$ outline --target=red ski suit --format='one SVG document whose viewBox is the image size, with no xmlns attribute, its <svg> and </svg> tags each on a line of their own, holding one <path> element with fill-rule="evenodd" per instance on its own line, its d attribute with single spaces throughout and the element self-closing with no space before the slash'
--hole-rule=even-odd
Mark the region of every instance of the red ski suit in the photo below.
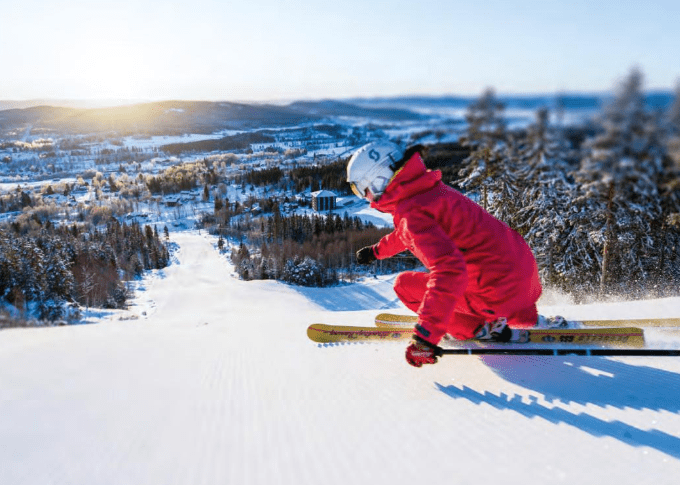
<svg viewBox="0 0 680 485">
<path fill-rule="evenodd" d="M 471 339 L 480 325 L 504 316 L 512 327 L 526 327 L 535 325 L 538 317 L 535 303 L 542 292 L 535 259 L 529 247 L 519 234 L 489 214 L 481 207 L 455 190 L 441 182 L 441 172 L 427 170 L 420 155 L 416 152 L 395 175 L 380 198 L 370 204 L 373 208 L 392 215 L 395 229 L 374 245 L 373 250 L 378 259 L 388 258 L 408 249 L 422 262 L 429 272 L 404 272 L 397 277 L 394 287 L 396 294 L 407 307 L 419 315 L 417 335 L 436 345 L 446 332 L 457 339 Z"/>
</svg>

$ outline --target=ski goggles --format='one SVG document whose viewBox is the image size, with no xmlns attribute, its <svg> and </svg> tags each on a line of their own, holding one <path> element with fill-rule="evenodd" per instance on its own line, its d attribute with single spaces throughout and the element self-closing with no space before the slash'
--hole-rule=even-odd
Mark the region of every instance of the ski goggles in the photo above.
<svg viewBox="0 0 680 485">
<path fill-rule="evenodd" d="M 365 188 L 363 194 L 357 185 L 353 182 L 349 182 L 352 192 L 360 198 L 366 200 L 373 203 L 376 199 L 374 195 L 369 188 Z"/>
<path fill-rule="evenodd" d="M 358 197 L 363 199 L 365 198 L 365 194 L 362 194 L 359 190 L 357 186 L 354 182 L 349 182 L 352 192 Z"/>
</svg>

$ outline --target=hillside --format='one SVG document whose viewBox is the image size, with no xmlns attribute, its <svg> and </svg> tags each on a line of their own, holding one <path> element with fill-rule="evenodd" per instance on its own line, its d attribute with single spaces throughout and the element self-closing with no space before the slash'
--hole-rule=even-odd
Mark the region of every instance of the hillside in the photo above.
<svg viewBox="0 0 680 485">
<path fill-rule="evenodd" d="M 273 282 L 243 282 L 232 277 L 232 268 L 215 249 L 215 239 L 195 232 L 174 233 L 171 238 L 179 247 L 172 265 L 139 281 L 133 306 L 126 312 L 103 311 L 89 315 L 94 324 L 42 329 L 14 329 L 0 332 L 0 447 L 0 482 L 4 485 L 55 483 L 302 484 L 404 484 L 441 482 L 487 484 L 562 483 L 597 484 L 605 483 L 674 484 L 680 471 L 680 361 L 672 358 L 503 357 L 452 357 L 428 368 L 412 369 L 403 360 L 403 344 L 360 345 L 320 348 L 307 339 L 304 328 L 311 322 L 368 324 L 375 313 L 388 309 L 403 311 L 390 288 L 391 278 L 369 279 L 362 283 L 327 289 L 302 289 Z M 542 304 L 545 314 L 558 311 L 569 317 L 667 316 L 680 308 L 679 298 L 652 301 L 583 306 Z M 655 344 L 679 339 L 656 331 Z"/>
</svg>

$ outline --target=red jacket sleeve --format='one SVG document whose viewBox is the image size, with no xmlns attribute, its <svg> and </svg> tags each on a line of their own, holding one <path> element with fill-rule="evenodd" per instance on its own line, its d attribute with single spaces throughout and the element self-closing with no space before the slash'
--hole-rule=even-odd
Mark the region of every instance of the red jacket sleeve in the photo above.
<svg viewBox="0 0 680 485">
<path fill-rule="evenodd" d="M 419 336 L 436 345 L 446 332 L 446 325 L 451 316 L 458 300 L 463 294 L 467 286 L 467 270 L 463 255 L 451 239 L 432 217 L 417 209 L 408 211 L 399 222 L 396 232 L 400 235 L 403 243 L 425 266 L 430 272 L 423 301 L 418 311 L 420 328 Z"/>
<path fill-rule="evenodd" d="M 394 231 L 382 237 L 380 241 L 374 246 L 374 254 L 379 259 L 387 259 L 407 249 L 400 236 L 396 228 Z"/>
</svg>

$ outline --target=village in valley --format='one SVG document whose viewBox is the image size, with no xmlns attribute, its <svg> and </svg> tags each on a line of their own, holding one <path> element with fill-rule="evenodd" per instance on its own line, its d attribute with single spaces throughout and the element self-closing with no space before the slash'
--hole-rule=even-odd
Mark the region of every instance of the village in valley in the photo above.
<svg viewBox="0 0 680 485">
<path fill-rule="evenodd" d="M 403 124 L 402 111 L 352 108 L 354 117 L 315 114 L 317 109 L 308 105 L 301 109 L 223 103 L 171 102 L 95 109 L 37 106 L 0 108 L 0 223 L 4 225 L 2 242 L 3 268 L 10 276 L 1 283 L 3 325 L 14 325 L 18 322 L 77 320 L 84 306 L 122 308 L 129 294 L 129 279 L 139 278 L 144 271 L 162 267 L 170 261 L 169 233 L 176 230 L 203 229 L 219 236 L 219 248 L 228 258 L 231 246 L 245 242 L 242 225 L 274 212 L 283 216 L 324 217 L 335 214 L 342 216 L 366 209 L 348 190 L 343 178 L 336 173 L 353 149 L 373 139 L 387 136 L 382 129 L 418 130 L 414 123 Z M 45 264 L 58 268 L 53 274 L 64 279 L 63 283 L 48 282 Z M 127 237 L 128 228 L 150 235 L 149 239 Z M 408 113 L 425 130 L 433 121 Z M 324 177 L 333 186 L 325 186 L 320 174 L 331 164 L 334 172 Z M 377 215 L 365 216 L 382 227 L 390 223 Z M 61 246 L 68 247 L 68 254 L 48 255 Z M 113 259 L 120 279 L 105 267 Z M 102 232 L 101 247 L 90 247 Z"/>
<path fill-rule="evenodd" d="M 88 123 L 89 111 L 100 111 L 99 116 L 114 116 L 124 108 L 80 110 L 44 106 L 4 110 L 0 102 L 0 221 L 11 221 L 29 207 L 40 206 L 67 221 L 94 207 L 108 206 L 116 217 L 156 224 L 169 220 L 170 224 L 186 224 L 218 196 L 243 205 L 243 210 L 257 215 L 260 209 L 256 200 L 264 195 L 288 200 L 280 206 L 285 213 L 300 208 L 342 210 L 348 203 L 349 188 L 324 187 L 318 183 L 303 187 L 282 186 L 279 190 L 240 182 L 246 174 L 275 168 L 286 174 L 293 169 L 318 167 L 348 159 L 353 150 L 373 140 L 388 138 L 405 145 L 443 143 L 456 143 L 465 128 L 464 112 L 471 99 L 442 100 L 440 110 L 431 109 L 432 100 L 425 99 L 406 110 L 404 101 L 373 100 L 370 107 L 345 103 L 298 103 L 292 111 L 295 115 L 271 122 L 266 111 L 255 121 L 243 122 L 238 118 L 209 126 L 192 124 L 193 118 L 184 125 L 181 120 L 191 109 L 192 103 L 161 103 L 147 107 L 158 117 L 153 122 L 139 123 L 134 105 L 118 124 Z M 517 125 L 527 126 L 535 116 L 534 109 L 547 101 L 542 99 L 529 100 L 530 106 L 507 111 L 508 119 Z M 150 179 L 166 176 L 175 180 L 155 190 L 150 190 Z M 313 203 L 316 195 L 333 198 L 332 207 Z M 584 110 L 569 113 L 582 119 L 594 109 L 593 99 Z M 207 117 L 214 115 L 209 105 L 202 114 Z M 54 119 L 45 122 L 44 110 Z M 163 117 L 173 120 L 167 124 Z"/>
<path fill-rule="evenodd" d="M 272 279 L 303 286 L 329 286 L 354 281 L 368 270 L 355 263 L 354 251 L 390 232 L 392 220 L 352 194 L 345 180 L 346 163 L 354 150 L 373 140 L 388 139 L 404 146 L 424 145 L 426 166 L 442 171 L 444 181 L 459 189 L 503 221 L 521 231 L 536 251 L 544 279 L 566 291 L 591 292 L 597 285 L 598 266 L 592 264 L 605 241 L 569 240 L 558 250 L 553 242 L 564 239 L 556 233 L 588 234 L 591 229 L 573 231 L 568 224 L 591 224 L 569 200 L 580 200 L 586 177 L 605 166 L 598 159 L 626 148 L 626 142 L 610 124 L 641 102 L 645 107 L 633 115 L 646 134 L 636 141 L 637 163 L 659 156 L 658 196 L 672 202 L 673 157 L 677 156 L 673 123 L 658 124 L 652 116 L 653 109 L 673 113 L 678 102 L 672 93 L 642 94 L 639 72 L 634 71 L 615 97 L 577 96 L 499 97 L 490 89 L 477 98 L 387 98 L 308 102 L 274 105 L 174 101 L 99 108 L 39 106 L 4 106 L 0 111 L 0 223 L 4 224 L 2 245 L 4 280 L 1 292 L 5 319 L 48 321 L 76 320 L 84 307 L 125 308 L 132 282 L 146 271 L 164 267 L 171 262 L 171 231 L 203 230 L 216 237 L 216 247 L 234 266 L 235 275 L 242 279 Z M 641 271 L 640 291 L 648 291 L 659 278 L 673 274 L 673 255 L 664 249 L 675 242 L 654 242 L 658 249 L 644 249 L 646 255 L 655 254 Z M 675 205 L 649 199 L 648 221 L 637 224 L 674 224 Z M 367 271 L 381 274 L 419 266 L 419 262 L 408 253 Z M 593 213 L 606 210 L 606 194 L 586 209 Z M 613 292 L 626 290 L 627 279 L 610 278 Z M 545 227 L 535 222 L 556 215 L 566 222 Z M 574 259 L 569 244 L 585 246 L 581 259 Z M 560 261 L 569 250 L 568 262 Z"/>
</svg>

